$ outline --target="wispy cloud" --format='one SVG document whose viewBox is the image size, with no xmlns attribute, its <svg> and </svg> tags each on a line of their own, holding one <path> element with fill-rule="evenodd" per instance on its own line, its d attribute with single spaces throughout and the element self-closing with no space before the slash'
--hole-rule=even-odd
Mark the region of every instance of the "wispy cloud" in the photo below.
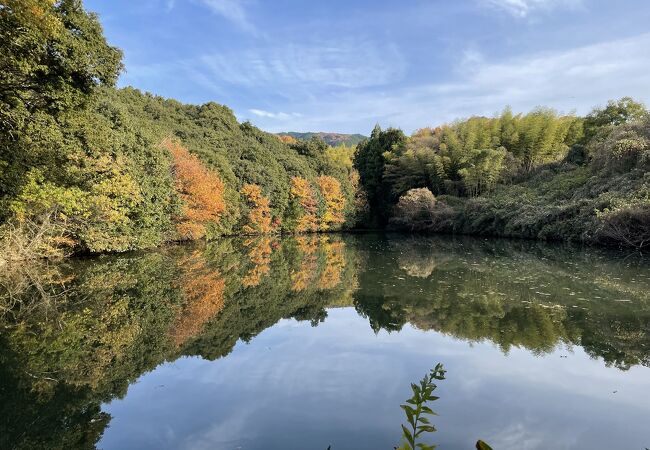
<svg viewBox="0 0 650 450">
<path fill-rule="evenodd" d="M 249 3 L 248 0 L 198 0 L 207 7 L 214 13 L 230 21 L 242 30 L 247 32 L 256 33 L 256 28 L 249 19 L 245 6 Z"/>
<path fill-rule="evenodd" d="M 274 119 L 285 120 L 297 118 L 303 116 L 298 113 L 291 113 L 279 112 L 275 113 L 259 109 L 249 109 L 249 112 L 259 117 L 269 118 Z"/>
<path fill-rule="evenodd" d="M 401 79 L 405 69 L 405 62 L 397 48 L 391 44 L 379 45 L 373 42 L 355 39 L 331 40 L 304 44 L 295 44 L 258 46 L 253 49 L 221 52 L 205 55 L 193 64 L 197 70 L 205 73 L 211 78 L 240 87 L 290 87 L 294 92 L 305 86 L 325 86 L 345 88 L 357 88 L 382 85 Z"/>
<path fill-rule="evenodd" d="M 478 0 L 483 4 L 506 12 L 515 17 L 524 18 L 537 11 L 547 11 L 558 8 L 575 8 L 582 5 L 582 0 Z"/>
<path fill-rule="evenodd" d="M 491 115 L 510 105 L 517 111 L 527 111 L 537 106 L 544 105 L 566 112 L 586 113 L 594 106 L 605 103 L 609 99 L 632 95 L 643 101 L 650 101 L 650 87 L 647 82 L 647 75 L 650 71 L 650 33 L 631 38 L 595 44 L 557 52 L 548 52 L 496 62 L 486 60 L 471 53 L 459 62 L 459 66 L 471 62 L 473 67 L 452 83 L 423 84 L 394 90 L 387 94 L 370 90 L 342 93 L 317 100 L 289 106 L 303 112 L 303 116 L 292 123 L 298 132 L 317 128 L 341 131 L 366 131 L 359 125 L 378 122 L 385 126 L 400 126 L 409 131 L 425 126 L 437 125 L 471 115 Z M 271 131 L 281 131 L 280 124 L 263 122 L 259 124 Z"/>
</svg>

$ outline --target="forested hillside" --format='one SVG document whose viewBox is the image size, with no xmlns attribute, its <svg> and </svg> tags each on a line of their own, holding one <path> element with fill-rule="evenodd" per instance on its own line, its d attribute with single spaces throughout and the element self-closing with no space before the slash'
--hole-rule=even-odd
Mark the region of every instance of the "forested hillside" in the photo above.
<svg viewBox="0 0 650 450">
<path fill-rule="evenodd" d="M 508 108 L 496 118 L 476 117 L 435 128 L 421 129 L 408 138 L 399 130 L 375 128 L 370 139 L 358 146 L 354 162 L 369 200 L 373 226 L 387 226 L 398 229 L 576 241 L 643 247 L 650 244 L 650 117 L 645 107 L 628 97 L 596 109 L 585 117 L 563 116 L 552 110 L 540 108 L 528 114 L 513 114 Z"/>
<path fill-rule="evenodd" d="M 239 124 L 229 108 L 214 103 L 192 106 L 142 93 L 132 88 L 118 90 L 113 87 L 122 68 L 120 51 L 106 43 L 97 17 L 85 11 L 80 0 L 3 0 L 0 12 L 1 39 L 0 80 L 0 218 L 6 255 L 26 256 L 30 251 L 40 255 L 58 254 L 60 250 L 97 252 L 118 251 L 155 246 L 168 241 L 215 237 L 223 234 L 330 231 L 354 224 L 355 170 L 330 158 L 322 141 L 297 141 L 289 145 L 247 123 Z"/>
</svg>

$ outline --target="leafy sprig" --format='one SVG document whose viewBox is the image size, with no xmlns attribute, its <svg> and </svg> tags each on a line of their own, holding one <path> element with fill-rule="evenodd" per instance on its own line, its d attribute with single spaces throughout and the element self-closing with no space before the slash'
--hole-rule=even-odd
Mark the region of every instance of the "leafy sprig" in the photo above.
<svg viewBox="0 0 650 450">
<path fill-rule="evenodd" d="M 444 380 L 446 371 L 441 364 L 437 364 L 418 384 L 412 383 L 411 387 L 413 394 L 405 403 L 399 406 L 404 410 L 407 420 L 407 425 L 402 425 L 403 437 L 404 442 L 399 448 L 399 450 L 432 450 L 436 447 L 418 441 L 418 438 L 425 433 L 435 432 L 436 428 L 432 425 L 428 416 L 432 416 L 437 414 L 426 404 L 439 398 L 432 393 L 438 388 L 434 381 Z"/>
</svg>

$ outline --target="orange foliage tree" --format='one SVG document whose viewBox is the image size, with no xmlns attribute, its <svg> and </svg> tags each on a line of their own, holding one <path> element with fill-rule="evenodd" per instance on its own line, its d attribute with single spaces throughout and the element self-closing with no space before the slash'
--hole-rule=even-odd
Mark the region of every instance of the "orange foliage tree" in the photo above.
<svg viewBox="0 0 650 450">
<path fill-rule="evenodd" d="M 245 184 L 242 188 L 240 192 L 244 198 L 249 210 L 247 219 L 247 223 L 243 226 L 242 231 L 246 234 L 267 234 L 273 231 L 270 204 L 269 199 L 263 195 L 260 187 L 255 184 Z"/>
<path fill-rule="evenodd" d="M 346 201 L 342 191 L 340 183 L 337 179 L 330 176 L 321 176 L 317 178 L 317 183 L 321 193 L 325 201 L 325 210 L 321 219 L 321 230 L 327 230 L 339 228 L 345 221 L 345 217 L 344 213 Z"/>
<path fill-rule="evenodd" d="M 314 192 L 308 180 L 301 177 L 292 177 L 291 182 L 290 194 L 291 198 L 291 212 L 294 224 L 293 231 L 300 233 L 318 231 L 318 206 Z"/>
<path fill-rule="evenodd" d="M 175 187 L 183 203 L 181 214 L 175 218 L 177 232 L 181 239 L 197 239 L 205 236 L 207 224 L 218 223 L 226 207 L 224 199 L 224 184 L 216 173 L 206 168 L 196 156 L 192 154 L 176 140 L 170 139 L 165 139 L 162 144 L 173 156 L 173 172 L 175 180 Z"/>
<path fill-rule="evenodd" d="M 283 142 L 287 144 L 295 144 L 299 141 L 293 137 L 289 135 L 277 135 L 278 139 Z"/>
</svg>

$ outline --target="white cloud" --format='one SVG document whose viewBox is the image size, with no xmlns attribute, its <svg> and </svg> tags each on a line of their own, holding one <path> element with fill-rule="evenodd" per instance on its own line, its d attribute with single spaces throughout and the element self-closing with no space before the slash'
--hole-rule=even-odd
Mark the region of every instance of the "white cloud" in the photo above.
<svg viewBox="0 0 650 450">
<path fill-rule="evenodd" d="M 559 8 L 575 8 L 582 5 L 582 0 L 478 0 L 483 4 L 487 5 L 494 8 L 500 9 L 516 17 L 524 18 L 536 11 L 541 11 Z"/>
<path fill-rule="evenodd" d="M 244 31 L 254 33 L 256 32 L 256 28 L 249 20 L 245 7 L 247 0 L 198 0 L 216 14 L 221 16 L 233 23 Z"/>
<path fill-rule="evenodd" d="M 259 117 L 262 117 L 274 119 L 285 120 L 297 118 L 303 116 L 298 113 L 289 113 L 279 112 L 275 113 L 259 109 L 249 109 L 249 112 Z"/>
<path fill-rule="evenodd" d="M 295 44 L 258 46 L 248 50 L 224 51 L 203 56 L 193 64 L 195 69 L 205 73 L 209 78 L 242 87 L 289 87 L 294 93 L 305 87 L 330 86 L 344 88 L 357 88 L 384 85 L 402 78 L 405 70 L 404 60 L 395 46 L 389 44 L 381 45 L 368 41 L 353 39 L 333 40 L 329 39 L 325 42 L 316 41 L 306 44 Z"/>
<path fill-rule="evenodd" d="M 241 119 L 253 118 L 258 126 L 271 131 L 286 131 L 288 121 L 293 131 L 312 131 L 369 132 L 375 123 L 402 127 L 409 131 L 425 126 L 433 126 L 471 115 L 491 115 L 510 105 L 517 111 L 527 111 L 541 104 L 566 112 L 587 113 L 593 106 L 605 104 L 607 100 L 629 95 L 650 104 L 650 85 L 647 80 L 650 69 L 650 32 L 629 38 L 555 51 L 530 54 L 494 61 L 471 48 L 459 56 L 455 70 L 441 69 L 449 74 L 448 81 L 403 85 L 403 80 L 407 67 L 399 51 L 393 46 L 382 47 L 370 41 L 338 40 L 321 47 L 315 42 L 282 46 L 258 46 L 254 49 L 211 54 L 196 59 L 144 66 L 128 65 L 127 82 L 140 87 L 153 77 L 164 83 L 205 87 L 211 98 L 235 108 Z M 191 95 L 199 90 L 187 88 Z M 194 101 L 206 101 L 202 95 Z"/>
<path fill-rule="evenodd" d="M 628 95 L 650 103 L 650 85 L 647 80 L 650 72 L 650 33 L 631 38 L 595 44 L 563 51 L 549 52 L 497 62 L 490 62 L 471 54 L 460 60 L 457 80 L 450 83 L 425 84 L 400 89 L 385 93 L 368 90 L 348 91 L 331 95 L 326 98 L 290 105 L 292 109 L 303 111 L 303 117 L 292 123 L 296 131 L 315 129 L 334 131 L 368 132 L 373 124 L 378 122 L 385 126 L 399 126 L 409 131 L 425 126 L 433 126 L 471 115 L 493 115 L 509 104 L 516 111 L 527 111 L 541 105 L 552 107 L 567 113 L 575 110 L 580 114 L 586 113 L 594 106 L 604 104 L 607 100 Z M 281 131 L 279 126 L 262 122 L 261 126 L 272 131 Z M 471 70 L 462 70 L 470 60 Z"/>
</svg>

